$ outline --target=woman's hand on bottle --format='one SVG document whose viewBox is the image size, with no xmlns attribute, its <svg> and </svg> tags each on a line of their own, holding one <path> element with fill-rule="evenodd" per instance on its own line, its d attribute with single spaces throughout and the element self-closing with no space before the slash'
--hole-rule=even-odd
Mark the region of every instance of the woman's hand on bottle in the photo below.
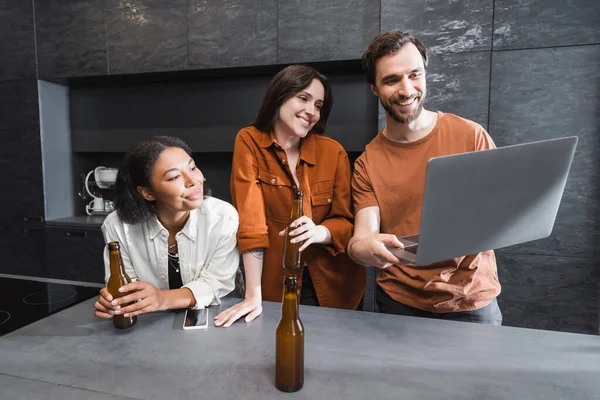
<svg viewBox="0 0 600 400">
<path fill-rule="evenodd" d="M 216 316 L 214 322 L 215 326 L 228 327 L 241 317 L 246 315 L 245 322 L 249 322 L 253 320 L 262 313 L 262 302 L 261 298 L 255 297 L 247 297 L 245 300 L 223 311 Z"/>
<path fill-rule="evenodd" d="M 167 309 L 165 305 L 165 291 L 158 289 L 150 283 L 140 281 L 127 284 L 118 289 L 119 291 L 128 294 L 122 297 L 112 300 L 111 304 L 115 309 L 114 313 L 117 315 L 123 315 L 127 317 L 135 316 L 145 313 Z"/>
<path fill-rule="evenodd" d="M 292 243 L 296 243 L 303 242 L 302 246 L 299 249 L 300 252 L 307 248 L 310 244 L 324 244 L 331 243 L 331 234 L 328 228 L 323 225 L 316 225 L 308 216 L 302 216 L 290 224 L 291 228 L 297 228 L 290 232 L 289 236 L 293 238 L 289 241 Z M 285 229 L 278 233 L 281 237 L 285 235 Z"/>
<path fill-rule="evenodd" d="M 96 310 L 94 315 L 99 318 L 103 318 L 108 319 L 112 318 L 114 315 L 114 308 L 111 303 L 113 299 L 112 295 L 107 291 L 109 290 L 105 287 L 100 290 L 100 294 L 97 301 L 94 306 Z"/>
</svg>

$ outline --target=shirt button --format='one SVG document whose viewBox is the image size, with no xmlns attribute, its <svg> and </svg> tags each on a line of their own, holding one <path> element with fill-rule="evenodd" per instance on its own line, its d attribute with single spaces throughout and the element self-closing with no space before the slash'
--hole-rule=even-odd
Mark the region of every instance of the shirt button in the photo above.
<svg viewBox="0 0 600 400">
<path fill-rule="evenodd" d="M 327 200 L 328 203 L 331 203 L 332 201 L 331 197 L 330 199 L 329 197 Z"/>
<path fill-rule="evenodd" d="M 271 180 L 271 184 L 275 184 L 276 183 L 276 179 L 274 178 L 272 179 Z"/>
</svg>

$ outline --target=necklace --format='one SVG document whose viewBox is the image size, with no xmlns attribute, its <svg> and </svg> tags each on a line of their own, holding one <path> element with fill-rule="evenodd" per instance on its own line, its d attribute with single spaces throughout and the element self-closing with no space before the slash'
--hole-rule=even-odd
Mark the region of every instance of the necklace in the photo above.
<svg viewBox="0 0 600 400">
<path fill-rule="evenodd" d="M 173 244 L 168 246 L 169 249 L 172 249 L 176 247 L 177 246 L 177 242 Z"/>
<path fill-rule="evenodd" d="M 168 263 L 175 271 L 175 272 L 179 273 L 178 254 L 176 254 L 168 253 Z M 176 263 L 177 260 L 177 265 Z"/>
</svg>

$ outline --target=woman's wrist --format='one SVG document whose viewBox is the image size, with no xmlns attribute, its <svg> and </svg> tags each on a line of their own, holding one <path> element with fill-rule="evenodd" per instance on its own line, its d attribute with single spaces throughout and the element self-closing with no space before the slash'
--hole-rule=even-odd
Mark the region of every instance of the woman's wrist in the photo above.
<svg viewBox="0 0 600 400">
<path fill-rule="evenodd" d="M 321 225 L 323 224 L 315 226 L 318 228 L 322 228 L 323 230 L 323 235 L 317 239 L 320 239 L 314 243 L 323 244 L 331 244 L 332 242 L 332 236 L 330 231 L 328 227 L 324 225 Z"/>
<path fill-rule="evenodd" d="M 247 288 L 245 295 L 245 300 L 256 299 L 260 301 L 262 301 L 262 296 L 260 286 L 259 288 L 251 290 L 250 290 Z"/>
<path fill-rule="evenodd" d="M 191 308 L 196 305 L 196 301 L 194 296 L 191 290 L 187 287 L 183 287 L 179 289 L 164 289 L 160 290 L 161 304 L 160 310 L 165 310 L 187 308 Z"/>
</svg>

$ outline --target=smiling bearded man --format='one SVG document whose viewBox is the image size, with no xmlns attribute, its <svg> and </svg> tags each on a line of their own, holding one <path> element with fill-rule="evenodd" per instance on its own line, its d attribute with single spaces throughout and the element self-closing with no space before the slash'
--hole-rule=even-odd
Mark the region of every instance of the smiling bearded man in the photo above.
<svg viewBox="0 0 600 400">
<path fill-rule="evenodd" d="M 418 233 L 419 229 L 427 162 L 431 157 L 495 148 L 494 143 L 483 127 L 474 122 L 449 113 L 427 111 L 423 106 L 426 96 L 427 51 L 423 44 L 407 32 L 393 31 L 381 35 L 372 42 L 361 60 L 373 93 L 379 98 L 386 112 L 386 126 L 366 147 L 365 151 L 356 161 L 352 184 L 355 215 L 354 234 L 348 245 L 348 254 L 360 265 L 381 267 L 377 280 L 376 299 L 380 312 L 501 325 L 502 317 L 496 298 L 500 291 L 494 252 L 488 251 L 423 266 L 405 265 L 389 251 L 391 247 L 402 248 L 399 237 Z"/>
</svg>

